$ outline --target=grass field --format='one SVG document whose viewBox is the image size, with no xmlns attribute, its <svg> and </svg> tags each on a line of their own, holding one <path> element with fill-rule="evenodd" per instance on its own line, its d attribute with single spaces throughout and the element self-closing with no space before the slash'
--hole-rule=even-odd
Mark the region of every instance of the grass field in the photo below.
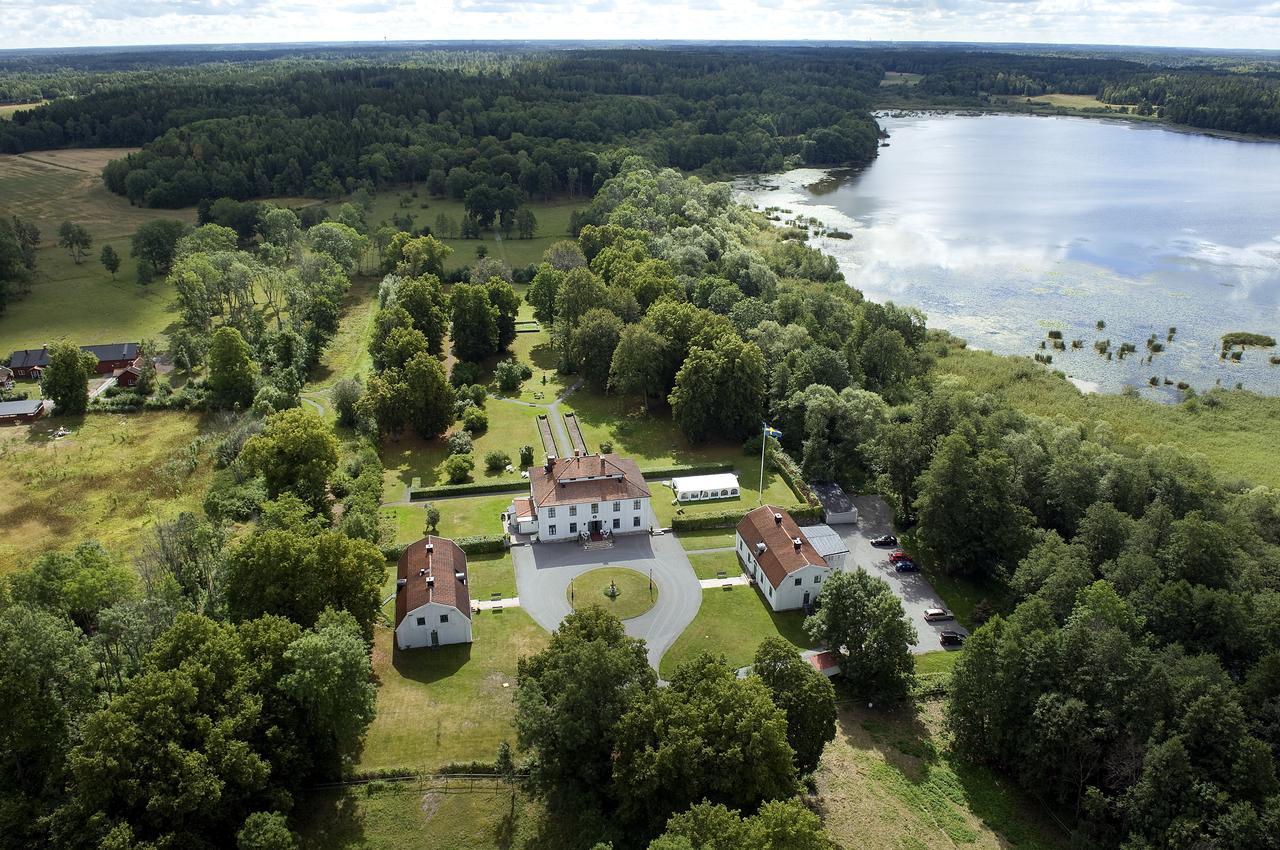
<svg viewBox="0 0 1280 850">
<path fill-rule="evenodd" d="M 490 399 L 484 406 L 489 418 L 489 428 L 475 439 L 472 456 L 476 465 L 471 478 L 477 482 L 509 481 L 517 488 L 522 480 L 517 473 L 500 471 L 491 475 L 484 467 L 484 457 L 487 452 L 497 449 L 508 453 L 514 465 L 519 463 L 519 449 L 525 444 L 534 446 L 537 459 L 541 445 L 535 418 L 538 410 L 498 399 Z M 411 433 L 403 434 L 398 441 L 384 441 L 382 456 L 386 471 L 384 481 L 384 500 L 395 501 L 407 498 L 407 488 L 447 484 L 437 468 L 449 454 L 445 439 L 422 440 Z"/>
<path fill-rule="evenodd" d="M 714 548 L 729 547 L 736 545 L 736 537 L 734 529 L 703 529 L 705 530 L 683 531 L 678 533 L 677 537 L 682 546 L 687 550 L 708 549 Z"/>
<path fill-rule="evenodd" d="M 880 82 L 880 87 L 903 86 L 916 86 L 923 79 L 924 75 L 916 73 L 890 71 L 886 71 L 884 77 Z"/>
<path fill-rule="evenodd" d="M 567 592 L 571 607 L 576 610 L 593 605 L 599 605 L 619 619 L 624 620 L 638 616 L 651 608 L 656 602 L 660 591 L 646 575 L 635 570 L 619 567 L 608 567 L 590 571 L 572 580 Z M 610 592 L 617 593 L 611 599 Z"/>
<path fill-rule="evenodd" d="M 476 249 L 483 244 L 491 256 L 501 259 L 513 268 L 539 262 L 543 253 L 554 242 L 569 237 L 569 219 L 571 211 L 585 207 L 587 200 L 560 200 L 532 202 L 528 205 L 537 218 L 537 228 L 533 239 L 498 238 L 491 232 L 485 234 L 483 240 L 447 239 L 440 240 L 455 250 L 446 263 L 447 270 L 471 264 L 476 260 Z M 385 221 L 389 224 L 394 216 L 408 213 L 414 217 L 414 229 L 426 226 L 435 231 L 437 219 L 442 213 L 458 224 L 465 217 L 462 201 L 429 197 L 420 186 L 410 206 L 400 207 L 400 198 L 408 189 L 380 192 L 375 196 L 373 209 L 366 214 L 366 220 L 375 228 Z M 332 212 L 337 205 L 328 204 Z"/>
<path fill-rule="evenodd" d="M 518 657 L 539 651 L 550 637 L 519 608 L 500 612 L 485 612 L 473 616 L 473 644 L 403 652 L 394 649 L 393 631 L 384 627 L 376 629 L 373 657 L 374 674 L 378 685 L 377 712 L 357 765 L 359 771 L 391 768 L 434 769 L 453 761 L 491 760 L 501 739 L 514 739 L 512 727 L 515 672 Z"/>
<path fill-rule="evenodd" d="M 7 120 L 11 119 L 14 113 L 20 111 L 33 109 L 49 102 L 49 101 L 42 100 L 34 103 L 8 104 L 0 105 L 0 120 Z"/>
<path fill-rule="evenodd" d="M 1136 449 L 1146 445 L 1172 444 L 1187 453 L 1203 455 L 1222 478 L 1274 487 L 1280 484 L 1280 398 L 1263 396 L 1245 391 L 1216 391 L 1187 404 L 1165 405 L 1143 399 L 1106 394 L 1083 394 L 1065 379 L 1023 358 L 1005 357 L 979 351 L 955 351 L 937 361 L 935 372 L 974 392 L 994 394 L 1005 399 L 1012 407 L 1025 413 L 1085 424 L 1096 432 L 1101 425 Z"/>
<path fill-rule="evenodd" d="M 743 573 L 736 553 L 732 551 L 721 552 L 690 554 L 689 559 L 699 580 L 720 578 L 719 573 L 723 572 L 725 577 L 736 577 Z"/>
<path fill-rule="evenodd" d="M 157 520 L 168 519 L 183 510 L 198 510 L 210 473 L 209 453 L 214 443 L 215 428 L 195 414 L 176 412 L 152 412 L 132 415 L 98 414 L 82 418 L 49 418 L 32 424 L 0 428 L 0 527 L 6 529 L 0 539 L 0 573 L 25 565 L 43 551 L 71 547 L 86 539 L 96 539 L 125 559 L 137 554 L 141 537 Z M 61 425 L 71 429 L 72 435 L 54 441 L 49 434 Z"/>
<path fill-rule="evenodd" d="M 916 714 L 907 710 L 896 714 L 851 708 L 841 710 L 835 740 L 827 745 L 816 778 L 821 811 L 829 835 L 841 848 L 894 848 L 898 850 L 952 850 L 960 846 L 982 850 L 1035 850 L 1064 847 L 1069 843 L 1045 812 L 1006 781 L 984 768 L 959 763 L 948 753 L 939 703 L 925 703 Z"/>
<path fill-rule="evenodd" d="M 48 342 L 68 340 L 83 344 L 132 341 L 158 336 L 173 322 L 172 295 L 157 282 L 143 288 L 135 283 L 136 264 L 129 255 L 129 238 L 139 224 L 157 218 L 173 218 L 194 223 L 194 210 L 151 210 L 131 206 L 128 201 L 107 191 L 99 175 L 106 162 L 130 152 L 126 149 L 73 149 L 0 157 L 0 216 L 17 215 L 39 226 L 43 243 L 38 252 L 37 277 L 28 296 L 11 301 L 0 319 L 0 357 L 16 349 L 37 347 Z M 93 246 L 81 264 L 75 264 L 63 249 L 57 247 L 57 228 L 64 219 L 83 224 L 93 237 Z M 123 261 L 114 281 L 97 260 L 102 244 L 112 244 Z"/>
<path fill-rule="evenodd" d="M 437 527 L 439 535 L 455 539 L 461 537 L 502 533 L 500 515 L 511 504 L 512 496 L 499 494 L 419 502 L 412 505 L 398 505 L 383 507 L 384 513 L 394 518 L 396 543 L 406 543 L 421 538 L 426 519 L 426 504 L 432 503 L 440 510 L 441 518 Z"/>
<path fill-rule="evenodd" d="M 798 611 L 772 612 L 758 590 L 748 586 L 734 586 L 728 589 L 704 590 L 700 610 L 693 621 L 661 659 L 659 674 L 668 679 L 681 664 L 704 652 L 724 655 L 734 668 L 750 664 L 757 647 L 766 637 L 779 636 L 800 648 L 810 648 L 812 643 L 802 629 L 804 614 Z"/>
</svg>

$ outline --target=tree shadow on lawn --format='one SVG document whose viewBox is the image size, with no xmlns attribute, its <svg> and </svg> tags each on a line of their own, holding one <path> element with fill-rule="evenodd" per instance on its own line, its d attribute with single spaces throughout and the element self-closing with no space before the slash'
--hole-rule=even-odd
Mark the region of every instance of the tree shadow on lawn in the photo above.
<svg viewBox="0 0 1280 850">
<path fill-rule="evenodd" d="M 301 846 L 307 850 L 339 850 L 343 848 L 364 846 L 366 837 L 364 818 L 359 806 L 352 796 L 354 792 L 349 789 L 315 791 L 308 796 L 296 819 L 303 835 Z"/>
<path fill-rule="evenodd" d="M 402 678 L 424 684 L 430 684 L 451 677 L 470 661 L 472 652 L 472 645 L 468 643 L 443 646 L 436 648 L 420 648 L 408 650 L 402 650 L 393 645 L 392 666 Z"/>
<path fill-rule="evenodd" d="M 838 732 L 853 749 L 873 750 L 914 785 L 927 781 L 930 770 L 939 760 L 939 752 L 930 730 L 912 704 L 882 709 L 860 707 L 868 701 L 863 697 L 857 699 L 857 707 L 842 709 L 838 717 Z M 843 687 L 838 696 L 848 698 L 849 694 Z"/>
<path fill-rule="evenodd" d="M 1047 803 L 1037 800 L 1024 792 L 1008 779 L 999 775 L 988 767 L 953 756 L 949 763 L 963 790 L 969 808 L 982 823 L 996 832 L 1012 846 L 1033 848 L 1067 846 L 1071 831 L 1064 825 L 1072 817 L 1069 811 L 1055 813 Z"/>
</svg>

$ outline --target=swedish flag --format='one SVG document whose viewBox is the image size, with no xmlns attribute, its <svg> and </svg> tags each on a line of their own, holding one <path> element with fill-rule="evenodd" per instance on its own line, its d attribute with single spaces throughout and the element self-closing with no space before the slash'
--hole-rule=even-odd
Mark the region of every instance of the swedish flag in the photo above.
<svg viewBox="0 0 1280 850">
<path fill-rule="evenodd" d="M 771 437 L 776 439 L 782 437 L 782 432 L 773 428 L 767 424 L 763 424 L 763 435 L 767 438 Z"/>
</svg>

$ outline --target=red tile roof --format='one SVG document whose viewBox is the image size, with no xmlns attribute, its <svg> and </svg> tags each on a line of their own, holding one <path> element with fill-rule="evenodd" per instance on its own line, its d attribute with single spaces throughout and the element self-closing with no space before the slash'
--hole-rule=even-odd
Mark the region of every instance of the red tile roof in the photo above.
<svg viewBox="0 0 1280 850">
<path fill-rule="evenodd" d="M 834 675 L 840 672 L 840 657 L 837 653 L 827 650 L 808 656 L 807 660 L 817 671 L 829 677 Z"/>
<path fill-rule="evenodd" d="M 631 499 L 648 498 L 650 493 L 636 462 L 613 454 L 589 454 L 575 457 L 551 458 L 546 465 L 530 468 L 531 497 L 536 507 Z"/>
<path fill-rule="evenodd" d="M 737 524 L 737 531 L 749 548 L 772 586 L 776 589 L 790 573 L 809 565 L 827 568 L 827 563 L 807 539 L 800 528 L 786 511 L 777 506 L 765 505 L 752 510 Z M 763 552 L 757 551 L 760 543 L 766 544 Z M 801 544 L 797 547 L 794 541 L 797 537 Z"/>
<path fill-rule="evenodd" d="M 466 554 L 451 540 L 432 535 L 410 544 L 401 556 L 398 565 L 398 579 L 406 581 L 402 587 L 397 583 L 396 614 L 395 622 L 397 627 L 410 612 L 430 602 L 436 602 L 453 607 L 470 619 L 471 610 L 467 576 Z M 429 585 L 427 578 L 435 578 Z"/>
<path fill-rule="evenodd" d="M 532 518 L 534 515 L 533 503 L 531 498 L 527 497 L 518 497 L 513 500 L 515 511 L 517 518 Z"/>
</svg>

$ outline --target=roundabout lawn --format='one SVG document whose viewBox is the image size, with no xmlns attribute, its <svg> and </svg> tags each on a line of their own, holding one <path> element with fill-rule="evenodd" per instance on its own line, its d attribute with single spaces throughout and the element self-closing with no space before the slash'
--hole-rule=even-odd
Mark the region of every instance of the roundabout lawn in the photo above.
<svg viewBox="0 0 1280 850">
<path fill-rule="evenodd" d="M 648 576 L 635 570 L 624 568 L 611 567 L 593 570 L 573 579 L 567 592 L 571 607 L 576 609 L 595 604 L 600 605 L 623 621 L 637 616 L 649 610 L 657 600 L 659 587 L 655 584 L 651 592 Z M 616 597 L 611 599 L 609 593 L 611 586 L 616 588 Z"/>
</svg>

